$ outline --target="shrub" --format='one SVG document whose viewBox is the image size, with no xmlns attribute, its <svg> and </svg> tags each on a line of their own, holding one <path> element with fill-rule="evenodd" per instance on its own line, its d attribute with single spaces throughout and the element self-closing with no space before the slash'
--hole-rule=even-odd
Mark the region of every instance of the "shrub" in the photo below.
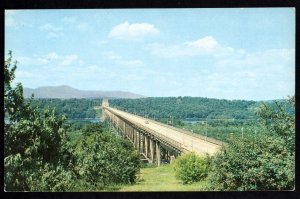
<svg viewBox="0 0 300 199">
<path fill-rule="evenodd" d="M 177 178 L 181 180 L 184 184 L 187 184 L 199 181 L 207 177 L 208 171 L 208 163 L 207 158 L 198 156 L 194 153 L 190 153 L 179 157 L 175 162 L 175 174 Z"/>
<path fill-rule="evenodd" d="M 209 180 L 211 184 L 211 188 L 215 190 L 237 190 L 241 191 L 246 190 L 276 190 L 291 189 L 293 188 L 294 172 L 294 157 L 288 151 L 284 145 L 284 140 L 264 135 L 260 135 L 256 137 L 253 136 L 244 138 L 243 140 L 240 138 L 233 138 L 229 143 L 228 147 L 222 151 L 213 158 L 213 162 L 211 166 L 212 171 L 209 176 Z"/>
<path fill-rule="evenodd" d="M 93 128 L 94 133 L 90 135 L 83 133 L 84 135 L 80 143 L 80 146 L 77 155 L 78 158 L 77 163 L 77 169 L 82 179 L 87 182 L 87 186 L 92 186 L 106 188 L 112 185 L 120 184 L 135 183 L 136 175 L 140 168 L 140 162 L 138 153 L 134 149 L 132 144 L 127 140 L 118 137 L 106 131 L 101 132 L 102 127 L 100 125 L 99 127 L 101 131 L 99 132 L 96 131 L 97 125 L 92 125 L 86 129 Z"/>
<path fill-rule="evenodd" d="M 295 153 L 294 148 L 295 126 L 295 122 L 293 114 L 289 114 L 282 106 L 276 103 L 277 109 L 272 108 L 266 105 L 263 105 L 258 112 L 258 113 L 265 128 L 265 130 L 256 135 L 254 134 L 243 137 L 245 138 L 235 137 L 229 140 L 228 147 L 221 150 L 212 160 L 211 169 L 208 179 L 210 185 L 209 188 L 215 190 L 291 190 L 294 188 L 295 170 Z M 290 101 L 292 104 L 294 100 L 292 97 Z"/>
</svg>

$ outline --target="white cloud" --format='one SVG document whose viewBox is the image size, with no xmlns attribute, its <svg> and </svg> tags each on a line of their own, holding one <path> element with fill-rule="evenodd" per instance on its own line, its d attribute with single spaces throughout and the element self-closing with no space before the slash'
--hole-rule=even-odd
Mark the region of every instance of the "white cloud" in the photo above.
<svg viewBox="0 0 300 199">
<path fill-rule="evenodd" d="M 31 57 L 22 56 L 15 59 L 18 60 L 18 69 L 16 72 L 16 78 L 15 82 L 22 82 L 23 86 L 34 88 L 38 86 L 60 85 L 65 84 L 72 85 L 72 83 L 76 83 L 80 77 L 85 76 L 84 78 L 88 79 L 92 77 L 95 79 L 97 77 L 93 74 L 100 74 L 93 71 L 87 70 L 86 71 L 86 67 L 82 66 L 82 61 L 77 55 L 73 54 L 65 55 L 61 55 L 55 52 L 51 52 L 43 55 L 35 55 Z"/>
<path fill-rule="evenodd" d="M 51 64 L 53 68 L 54 67 L 53 65 L 60 67 L 61 66 L 67 66 L 76 63 L 79 65 L 81 65 L 84 63 L 78 56 L 74 54 L 68 55 L 59 55 L 55 52 L 52 52 L 45 55 L 31 57 L 21 56 L 16 58 L 20 64 L 25 65 L 30 65 L 39 66 Z"/>
<path fill-rule="evenodd" d="M 251 53 L 243 52 L 243 54 L 236 55 L 234 56 L 226 57 L 217 61 L 216 61 L 215 65 L 219 68 L 223 68 L 224 71 L 229 67 L 236 70 L 252 70 L 254 69 L 259 70 L 264 73 L 267 73 L 271 69 L 273 74 L 278 72 L 281 73 L 286 69 L 290 70 L 294 68 L 295 64 L 295 49 L 271 49 L 266 51 Z"/>
<path fill-rule="evenodd" d="M 76 55 L 71 55 L 64 57 L 61 63 L 63 65 L 69 65 L 73 63 L 77 60 L 78 60 L 78 56 Z"/>
<path fill-rule="evenodd" d="M 171 71 L 175 72 L 175 77 L 167 76 L 167 74 L 151 76 L 153 82 L 150 84 L 160 85 L 164 85 L 165 92 L 160 91 L 159 95 L 170 96 L 179 94 L 183 95 L 198 96 L 231 99 L 244 99 L 263 100 L 285 98 L 289 95 L 295 94 L 295 49 L 271 49 L 259 52 L 250 53 L 244 50 L 236 50 L 234 48 L 232 52 L 227 52 L 227 55 L 216 57 L 215 55 L 205 54 L 209 59 L 209 64 L 203 66 L 207 70 L 202 70 L 203 63 L 201 58 L 193 60 L 191 67 L 186 67 L 181 70 L 177 65 L 173 66 Z M 228 48 L 228 46 L 223 46 L 212 42 L 212 45 L 205 45 L 201 43 L 201 48 L 205 48 L 214 49 L 212 54 L 221 53 L 220 48 Z M 180 47 L 185 45 L 173 45 L 173 51 L 187 60 L 193 55 L 189 54 L 183 54 L 190 51 L 182 52 Z M 175 85 L 177 90 L 167 89 L 170 84 Z M 197 53 L 197 57 L 205 55 Z M 165 57 L 171 55 L 166 53 Z M 198 41 L 192 44 L 199 44 Z M 171 50 L 167 52 L 172 53 Z"/>
<path fill-rule="evenodd" d="M 151 44 L 146 47 L 152 54 L 157 56 L 169 58 L 176 57 L 182 57 L 203 56 L 212 56 L 217 58 L 227 56 L 233 53 L 236 50 L 231 47 L 227 46 L 223 46 L 216 41 L 212 36 L 206 36 L 206 37 L 193 41 L 188 41 L 181 44 L 172 45 L 158 44 Z"/>
<path fill-rule="evenodd" d="M 18 70 L 16 72 L 16 77 L 19 78 L 30 78 L 35 77 L 35 75 L 29 72 Z"/>
<path fill-rule="evenodd" d="M 22 65 L 31 65 L 33 66 L 44 65 L 48 63 L 48 60 L 44 57 L 36 57 L 38 56 L 32 57 L 20 56 L 15 59 Z"/>
<path fill-rule="evenodd" d="M 284 97 L 295 94 L 295 49 L 271 49 L 266 51 L 251 53 L 244 52 L 243 56 L 231 56 L 218 61 L 215 64 L 215 72 L 214 76 L 210 76 L 210 81 L 213 87 L 224 88 L 220 93 L 221 95 L 223 91 L 229 91 L 223 96 L 230 96 L 229 92 L 231 90 L 235 91 L 237 98 L 258 99 L 272 99 L 279 98 L 278 96 Z"/>
<path fill-rule="evenodd" d="M 40 25 L 39 30 L 42 31 L 49 33 L 47 35 L 48 38 L 54 38 L 58 37 L 62 35 L 62 28 L 56 27 L 50 24 L 45 24 L 41 26 Z"/>
<path fill-rule="evenodd" d="M 117 55 L 116 53 L 112 51 L 107 51 L 109 52 L 104 52 L 103 55 L 109 59 L 112 60 L 121 60 L 121 56 Z"/>
<path fill-rule="evenodd" d="M 61 31 L 61 28 L 54 27 L 54 26 L 50 24 L 46 24 L 41 26 L 38 28 L 42 31 L 44 31 L 57 32 Z"/>
<path fill-rule="evenodd" d="M 138 40 L 143 38 L 147 36 L 152 36 L 159 35 L 160 31 L 151 24 L 147 23 L 139 23 L 129 24 L 127 21 L 114 27 L 113 28 L 110 32 L 109 35 L 109 37 L 123 40 Z"/>
<path fill-rule="evenodd" d="M 45 56 L 45 57 L 50 60 L 55 60 L 59 58 L 58 54 L 56 52 L 52 52 L 50 53 Z"/>
<path fill-rule="evenodd" d="M 212 36 L 209 36 L 205 37 L 201 39 L 194 41 L 186 42 L 184 43 L 185 45 L 197 48 L 202 49 L 206 51 L 211 51 L 215 49 L 220 46 L 219 45 L 218 43 Z"/>
</svg>

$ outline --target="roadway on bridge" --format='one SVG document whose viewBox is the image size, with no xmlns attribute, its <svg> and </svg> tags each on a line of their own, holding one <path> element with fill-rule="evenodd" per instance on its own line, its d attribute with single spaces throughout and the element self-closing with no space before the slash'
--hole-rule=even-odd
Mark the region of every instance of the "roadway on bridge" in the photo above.
<svg viewBox="0 0 300 199">
<path fill-rule="evenodd" d="M 155 132 L 163 135 L 180 143 L 181 143 L 183 148 L 188 151 L 192 151 L 198 154 L 203 155 L 207 153 L 211 155 L 217 152 L 221 147 L 220 145 L 206 141 L 200 138 L 189 135 L 176 130 L 176 129 L 167 127 L 159 124 L 158 122 L 145 118 L 138 116 L 125 112 L 109 107 L 105 107 L 109 109 L 110 109 L 116 113 L 120 116 L 134 124 L 139 124 L 148 128 L 155 131 Z"/>
</svg>

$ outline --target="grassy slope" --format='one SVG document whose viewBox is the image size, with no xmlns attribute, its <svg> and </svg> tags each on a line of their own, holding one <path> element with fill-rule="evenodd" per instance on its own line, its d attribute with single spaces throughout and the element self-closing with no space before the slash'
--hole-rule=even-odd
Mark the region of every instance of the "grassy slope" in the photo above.
<svg viewBox="0 0 300 199">
<path fill-rule="evenodd" d="M 180 180 L 175 179 L 175 174 L 174 169 L 172 164 L 170 165 L 164 165 L 160 167 L 150 168 L 143 168 L 138 176 L 138 179 L 136 184 L 132 185 L 127 185 L 121 188 L 119 191 L 125 191 L 123 192 L 130 191 L 199 191 L 204 188 L 207 182 L 203 181 L 195 183 L 188 185 L 183 185 Z"/>
</svg>

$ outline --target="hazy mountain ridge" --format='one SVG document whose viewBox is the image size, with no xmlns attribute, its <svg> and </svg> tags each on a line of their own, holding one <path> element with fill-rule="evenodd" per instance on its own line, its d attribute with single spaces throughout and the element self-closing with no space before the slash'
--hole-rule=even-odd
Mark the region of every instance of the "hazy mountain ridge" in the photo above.
<svg viewBox="0 0 300 199">
<path fill-rule="evenodd" d="M 57 98 L 61 99 L 80 98 L 125 98 L 130 99 L 143 98 L 144 96 L 137 94 L 129 92 L 119 91 L 107 91 L 85 90 L 81 90 L 73 88 L 72 87 L 63 85 L 64 86 L 54 86 L 40 87 L 35 89 L 29 88 L 24 88 L 23 92 L 24 98 L 30 98 L 33 92 L 35 98 Z"/>
</svg>

